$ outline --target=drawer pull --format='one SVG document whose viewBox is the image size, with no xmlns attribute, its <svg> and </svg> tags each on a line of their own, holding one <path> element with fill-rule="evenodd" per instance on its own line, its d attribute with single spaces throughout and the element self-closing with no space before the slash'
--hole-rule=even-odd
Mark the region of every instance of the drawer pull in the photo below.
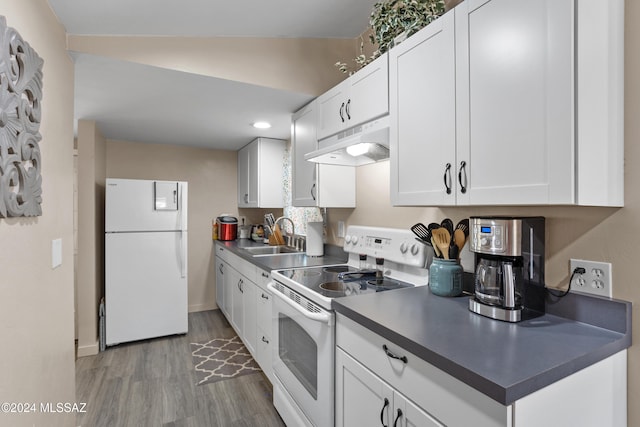
<svg viewBox="0 0 640 427">
<path fill-rule="evenodd" d="M 264 336 L 261 338 L 262 342 L 263 342 L 267 344 L 269 344 L 269 342 Z"/>
<path fill-rule="evenodd" d="M 389 427 L 385 424 L 384 423 L 384 412 L 387 407 L 388 407 L 390 402 L 389 402 L 388 398 L 385 398 L 384 400 L 384 404 L 381 410 L 380 415 L 380 420 L 382 427 Z"/>
<path fill-rule="evenodd" d="M 406 356 L 398 356 L 391 352 L 386 345 L 384 343 L 382 347 L 388 357 L 395 359 L 401 360 L 404 364 L 408 363 L 408 360 Z"/>
<path fill-rule="evenodd" d="M 264 293 L 262 293 L 261 296 L 262 298 L 268 300 L 269 298 L 269 296 Z"/>
<path fill-rule="evenodd" d="M 264 272 L 261 273 L 262 277 L 267 278 L 269 278 L 269 274 L 268 274 Z"/>
<path fill-rule="evenodd" d="M 403 413 L 401 409 L 398 409 L 397 411 L 397 415 L 393 425 L 393 427 L 397 427 L 397 424 L 400 418 L 402 417 Z"/>
</svg>

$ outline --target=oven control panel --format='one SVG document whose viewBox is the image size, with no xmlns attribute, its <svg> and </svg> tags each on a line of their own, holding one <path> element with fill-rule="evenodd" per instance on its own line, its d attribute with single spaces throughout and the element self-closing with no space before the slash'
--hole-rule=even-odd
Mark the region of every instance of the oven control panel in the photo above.
<svg viewBox="0 0 640 427">
<path fill-rule="evenodd" d="M 423 267 L 426 265 L 427 253 L 425 245 L 417 241 L 411 231 L 403 229 L 399 229 L 378 227 L 356 226 L 348 226 L 344 241 L 344 251 L 350 253 L 367 255 L 373 258 L 381 258 L 401 264 L 419 267 Z"/>
</svg>

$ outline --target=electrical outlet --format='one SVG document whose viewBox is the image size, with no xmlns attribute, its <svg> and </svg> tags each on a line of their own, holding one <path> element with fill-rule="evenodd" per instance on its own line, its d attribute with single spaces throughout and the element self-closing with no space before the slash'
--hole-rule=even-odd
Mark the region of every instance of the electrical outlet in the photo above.
<svg viewBox="0 0 640 427">
<path fill-rule="evenodd" d="M 571 291 L 581 292 L 596 295 L 608 297 L 612 297 L 612 268 L 611 263 L 599 262 L 571 259 L 570 262 L 570 276 L 575 269 L 581 267 L 585 269 L 584 274 L 575 274 L 571 283 Z"/>
<path fill-rule="evenodd" d="M 340 238 L 344 238 L 345 236 L 345 222 L 343 221 L 338 221 L 337 228 L 337 237 Z"/>
</svg>

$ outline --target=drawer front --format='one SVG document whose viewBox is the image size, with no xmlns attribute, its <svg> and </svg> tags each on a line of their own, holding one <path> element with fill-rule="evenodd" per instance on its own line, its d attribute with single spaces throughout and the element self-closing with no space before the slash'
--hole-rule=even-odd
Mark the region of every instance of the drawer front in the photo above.
<svg viewBox="0 0 640 427">
<path fill-rule="evenodd" d="M 215 253 L 218 258 L 223 260 L 226 261 L 228 260 L 228 256 L 230 253 L 230 251 L 221 245 L 216 243 L 215 247 L 216 249 Z"/>
<path fill-rule="evenodd" d="M 267 285 L 271 279 L 271 276 L 269 271 L 260 269 L 258 267 L 256 274 L 257 274 L 257 278 L 256 283 L 257 283 L 259 287 L 266 291 L 267 287 Z"/>
<path fill-rule="evenodd" d="M 254 265 L 235 254 L 230 252 L 229 250 L 224 250 L 226 260 L 230 266 L 237 270 L 244 277 L 254 283 L 256 283 L 256 279 L 257 273 L 258 268 Z"/>
<path fill-rule="evenodd" d="M 258 329 L 256 349 L 256 360 L 260 367 L 273 384 L 272 352 L 271 339 L 270 334 L 265 331 L 260 325 Z"/>
<path fill-rule="evenodd" d="M 476 390 L 366 328 L 338 313 L 336 329 L 336 342 L 338 346 L 397 390 L 446 425 L 465 425 L 484 426 L 511 426 L 512 406 L 504 406 Z M 388 355 L 389 353 L 399 358 L 406 357 L 406 362 Z M 382 346 L 386 346 L 386 352 Z"/>
<path fill-rule="evenodd" d="M 272 328 L 272 294 L 269 292 L 258 287 L 257 290 L 257 318 L 258 326 L 269 336 L 271 336 Z"/>
</svg>

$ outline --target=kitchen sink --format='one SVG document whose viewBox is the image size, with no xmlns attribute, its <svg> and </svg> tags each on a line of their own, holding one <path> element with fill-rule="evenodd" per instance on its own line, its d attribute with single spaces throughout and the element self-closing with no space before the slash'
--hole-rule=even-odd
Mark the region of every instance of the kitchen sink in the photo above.
<svg viewBox="0 0 640 427">
<path fill-rule="evenodd" d="M 297 254 L 304 253 L 301 251 L 296 249 L 296 248 L 284 245 L 279 245 L 277 246 L 251 247 L 247 247 L 242 249 L 248 252 L 254 257 L 259 256 L 285 255 L 290 254 Z"/>
</svg>

